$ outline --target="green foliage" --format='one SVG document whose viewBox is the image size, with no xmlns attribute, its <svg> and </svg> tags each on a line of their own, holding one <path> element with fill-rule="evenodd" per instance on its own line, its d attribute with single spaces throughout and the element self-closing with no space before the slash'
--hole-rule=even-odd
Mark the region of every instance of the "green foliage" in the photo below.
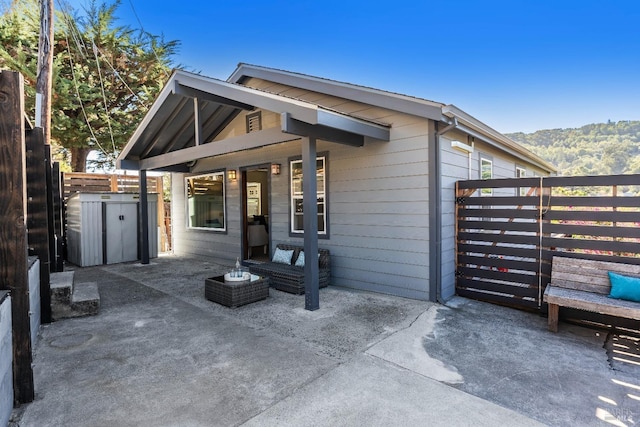
<svg viewBox="0 0 640 427">
<path fill-rule="evenodd" d="M 137 126 L 169 76 L 172 60 L 180 43 L 176 41 L 166 41 L 161 37 L 116 24 L 115 13 L 120 4 L 119 0 L 109 4 L 91 0 L 82 16 L 76 11 L 56 11 L 55 25 L 52 106 L 52 140 L 60 146 L 75 170 L 84 170 L 84 159 L 90 150 L 97 150 L 100 154 L 97 162 L 102 166 L 110 166 Z M 39 28 L 39 0 L 14 0 L 10 6 L 5 6 L 0 17 L 0 68 L 20 71 L 25 77 L 27 114 L 33 119 Z"/>
<path fill-rule="evenodd" d="M 587 125 L 577 129 L 559 129 L 541 130 L 530 134 L 520 133 L 507 134 L 511 139 L 522 144 L 535 153 L 556 166 L 561 174 L 567 176 L 591 175 L 630 174 L 640 174 L 640 121 L 620 121 Z"/>
</svg>

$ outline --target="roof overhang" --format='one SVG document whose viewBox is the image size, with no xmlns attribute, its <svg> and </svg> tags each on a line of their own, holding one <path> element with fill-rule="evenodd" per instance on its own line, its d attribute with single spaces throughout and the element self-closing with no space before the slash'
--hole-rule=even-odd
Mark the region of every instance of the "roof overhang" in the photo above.
<svg viewBox="0 0 640 427">
<path fill-rule="evenodd" d="M 269 93 L 237 84 L 223 81 L 176 69 L 117 159 L 117 167 L 123 169 L 187 171 L 186 163 L 203 158 L 263 147 L 268 145 L 290 141 L 304 136 L 349 145 L 362 146 L 367 138 L 388 141 L 390 137 L 390 126 L 330 110 L 315 104 Z M 281 128 L 268 129 L 218 141 L 213 140 L 241 111 L 251 111 L 256 109 L 263 109 L 281 114 Z"/>
<path fill-rule="evenodd" d="M 452 129 L 456 128 L 507 153 L 522 159 L 550 173 L 558 172 L 555 167 L 517 143 L 456 107 L 433 101 L 367 87 L 276 69 L 249 64 L 241 63 L 232 74 L 227 81 L 235 83 L 241 83 L 250 78 L 257 78 L 272 82 L 304 89 L 364 103 L 445 123 Z"/>
<path fill-rule="evenodd" d="M 444 104 L 437 102 L 405 95 L 357 85 L 281 70 L 241 63 L 227 81 L 234 83 L 242 83 L 248 78 L 257 78 L 280 84 L 291 86 L 359 102 L 438 121 L 443 120 L 441 108 Z"/>
<path fill-rule="evenodd" d="M 442 108 L 443 114 L 449 119 L 452 124 L 452 128 L 456 128 L 481 141 L 507 153 L 530 163 L 549 173 L 557 173 L 557 169 L 551 164 L 514 141 L 471 116 L 453 105 L 447 105 Z"/>
</svg>

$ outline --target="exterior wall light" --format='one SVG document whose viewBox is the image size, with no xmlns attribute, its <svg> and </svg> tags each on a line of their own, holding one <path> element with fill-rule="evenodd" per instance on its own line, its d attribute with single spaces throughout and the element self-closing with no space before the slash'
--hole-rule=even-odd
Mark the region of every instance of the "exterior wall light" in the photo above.
<svg viewBox="0 0 640 427">
<path fill-rule="evenodd" d="M 234 181 L 237 179 L 236 170 L 234 169 L 229 169 L 227 173 L 228 175 L 228 179 L 232 181 Z"/>
<path fill-rule="evenodd" d="M 281 171 L 281 165 L 279 164 L 271 164 L 271 174 L 274 175 L 280 175 Z"/>
</svg>

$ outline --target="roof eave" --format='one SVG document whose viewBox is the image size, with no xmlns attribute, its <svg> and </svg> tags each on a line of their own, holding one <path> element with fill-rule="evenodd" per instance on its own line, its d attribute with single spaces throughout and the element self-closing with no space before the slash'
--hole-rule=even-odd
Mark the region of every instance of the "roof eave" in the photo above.
<svg viewBox="0 0 640 427">
<path fill-rule="evenodd" d="M 485 142 L 511 154 L 522 158 L 540 168 L 550 173 L 557 173 L 557 168 L 550 163 L 530 151 L 521 145 L 483 123 L 454 105 L 450 104 L 442 107 L 443 115 L 450 119 L 456 118 L 458 121 L 458 128 L 469 133 L 473 133 Z"/>
<path fill-rule="evenodd" d="M 226 81 L 233 83 L 240 83 L 247 78 L 258 78 L 269 81 L 351 100 L 367 104 L 438 121 L 443 120 L 441 107 L 445 104 L 363 86 L 297 73 L 265 67 L 241 63 Z"/>
</svg>

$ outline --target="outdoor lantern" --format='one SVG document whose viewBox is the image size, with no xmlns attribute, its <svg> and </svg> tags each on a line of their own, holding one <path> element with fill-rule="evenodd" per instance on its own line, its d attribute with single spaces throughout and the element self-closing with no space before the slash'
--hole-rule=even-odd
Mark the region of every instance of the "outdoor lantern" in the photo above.
<svg viewBox="0 0 640 427">
<path fill-rule="evenodd" d="M 271 164 L 271 174 L 274 175 L 280 175 L 281 164 Z"/>
<path fill-rule="evenodd" d="M 236 180 L 237 176 L 236 175 L 236 170 L 234 169 L 230 169 L 232 170 L 228 170 L 228 179 L 233 181 Z"/>
</svg>

